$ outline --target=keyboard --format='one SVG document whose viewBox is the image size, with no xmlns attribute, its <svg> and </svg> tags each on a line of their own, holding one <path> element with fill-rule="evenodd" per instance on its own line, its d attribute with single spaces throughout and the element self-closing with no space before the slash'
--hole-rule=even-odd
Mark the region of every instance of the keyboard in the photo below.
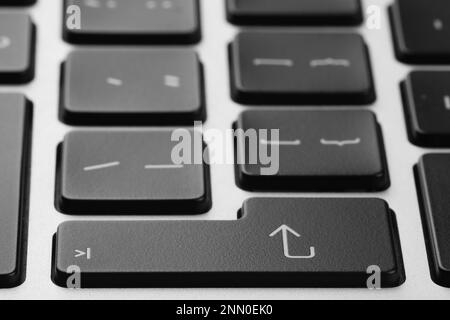
<svg viewBox="0 0 450 320">
<path fill-rule="evenodd" d="M 365 0 L 0 0 L 0 299 L 318 299 L 445 299 L 450 286 L 449 219 L 450 199 L 450 47 L 450 2 L 441 0 Z"/>
</svg>

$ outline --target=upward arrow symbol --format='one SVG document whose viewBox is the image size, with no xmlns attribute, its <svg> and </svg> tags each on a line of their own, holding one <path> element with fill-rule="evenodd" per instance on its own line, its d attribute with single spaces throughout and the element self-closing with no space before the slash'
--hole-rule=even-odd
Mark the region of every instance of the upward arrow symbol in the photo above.
<svg viewBox="0 0 450 320">
<path fill-rule="evenodd" d="M 283 225 L 270 234 L 270 237 L 273 237 L 280 233 L 282 234 L 283 248 L 285 257 L 289 259 L 311 259 L 315 257 L 315 247 L 310 247 L 310 254 L 307 256 L 294 256 L 289 253 L 288 237 L 289 233 L 299 238 L 301 236 L 297 232 L 288 226 L 287 225 Z"/>
</svg>

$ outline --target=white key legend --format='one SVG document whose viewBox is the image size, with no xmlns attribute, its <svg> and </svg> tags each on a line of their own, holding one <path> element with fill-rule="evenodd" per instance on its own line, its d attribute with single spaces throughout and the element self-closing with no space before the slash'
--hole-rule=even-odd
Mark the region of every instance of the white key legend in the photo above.
<svg viewBox="0 0 450 320">
<path fill-rule="evenodd" d="M 90 166 L 84 168 L 84 171 L 92 171 L 104 169 L 113 167 L 121 165 L 120 164 L 120 162 L 112 162 L 108 163 L 102 164 Z"/>
</svg>

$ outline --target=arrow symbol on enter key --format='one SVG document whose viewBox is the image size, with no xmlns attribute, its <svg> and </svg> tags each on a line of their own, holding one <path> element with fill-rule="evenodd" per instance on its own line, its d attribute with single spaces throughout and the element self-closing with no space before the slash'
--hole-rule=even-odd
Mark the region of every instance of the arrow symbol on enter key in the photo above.
<svg viewBox="0 0 450 320">
<path fill-rule="evenodd" d="M 277 229 L 272 233 L 271 232 L 270 237 L 273 237 L 280 233 L 282 234 L 283 248 L 285 257 L 289 259 L 311 259 L 315 257 L 316 255 L 315 251 L 315 247 L 310 247 L 310 254 L 307 256 L 294 256 L 289 253 L 289 244 L 288 242 L 289 238 L 289 234 L 291 234 L 298 238 L 300 237 L 300 234 L 299 234 L 294 230 L 288 226 L 287 225 L 283 225 Z"/>
</svg>

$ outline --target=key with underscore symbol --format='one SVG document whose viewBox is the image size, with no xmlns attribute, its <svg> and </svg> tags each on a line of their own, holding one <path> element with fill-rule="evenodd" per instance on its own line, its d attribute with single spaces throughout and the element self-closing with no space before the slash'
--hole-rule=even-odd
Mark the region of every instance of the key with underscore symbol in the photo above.
<svg viewBox="0 0 450 320">
<path fill-rule="evenodd" d="M 62 213 L 77 215 L 101 215 L 108 214 L 121 215 L 194 214 L 206 213 L 211 207 L 209 168 L 203 161 L 202 136 L 189 129 L 183 129 L 192 139 L 192 144 L 199 143 L 200 149 L 192 147 L 192 154 L 202 162 L 196 163 L 194 158 L 188 163 L 175 163 L 171 152 L 179 143 L 171 139 L 175 129 L 167 128 L 151 130 L 114 132 L 110 130 L 73 132 L 68 134 L 59 148 L 58 157 L 56 196 L 55 205 Z"/>
</svg>

